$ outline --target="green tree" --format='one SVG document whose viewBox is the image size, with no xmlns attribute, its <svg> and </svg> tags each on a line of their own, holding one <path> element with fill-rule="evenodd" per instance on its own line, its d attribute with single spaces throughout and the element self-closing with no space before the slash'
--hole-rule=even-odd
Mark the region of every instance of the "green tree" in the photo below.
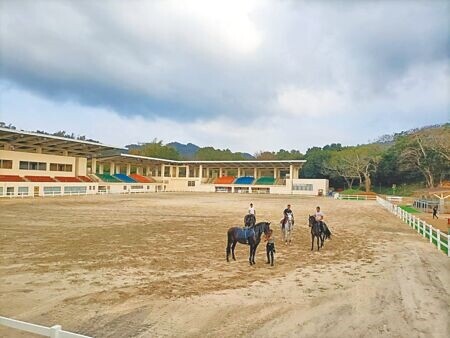
<svg viewBox="0 0 450 338">
<path fill-rule="evenodd" d="M 199 160 L 210 161 L 233 160 L 245 160 L 245 159 L 241 153 L 234 153 L 232 152 L 228 149 L 223 150 L 219 149 L 216 149 L 212 147 L 204 147 L 199 149 L 196 155 L 196 159 Z"/>
<path fill-rule="evenodd" d="M 160 158 L 164 159 L 179 160 L 181 155 L 172 147 L 163 144 L 163 142 L 156 139 L 155 138 L 152 142 L 143 144 L 142 143 L 141 147 L 130 150 L 130 154 L 138 155 L 143 156 Z"/>
<path fill-rule="evenodd" d="M 422 174 L 425 179 L 427 187 L 431 188 L 435 186 L 437 182 L 442 180 L 449 176 L 450 172 L 450 128 L 448 124 L 438 128 L 428 128 L 420 130 L 418 132 L 398 138 L 397 142 L 398 146 L 401 150 L 399 157 L 400 165 L 403 170 L 407 170 L 416 169 Z"/>
</svg>

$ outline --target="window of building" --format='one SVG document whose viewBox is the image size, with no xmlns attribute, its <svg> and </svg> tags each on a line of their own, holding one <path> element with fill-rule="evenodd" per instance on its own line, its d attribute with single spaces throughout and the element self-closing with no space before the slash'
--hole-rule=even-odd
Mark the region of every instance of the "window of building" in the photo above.
<svg viewBox="0 0 450 338">
<path fill-rule="evenodd" d="M 188 181 L 188 186 L 190 187 L 194 187 L 195 185 L 195 181 Z"/>
<path fill-rule="evenodd" d="M 0 159 L 0 168 L 3 169 L 12 169 L 12 160 L 6 160 Z"/>
<path fill-rule="evenodd" d="M 28 187 L 18 187 L 18 195 L 22 195 L 24 196 L 28 195 L 29 189 Z"/>
<path fill-rule="evenodd" d="M 71 172 L 72 170 L 72 164 L 66 164 L 54 163 L 50 163 L 50 171 L 56 171 Z"/>
<path fill-rule="evenodd" d="M 64 188 L 64 194 L 86 194 L 87 190 L 87 187 L 85 186 L 67 186 L 65 187 Z"/>
<path fill-rule="evenodd" d="M 14 194 L 14 187 L 7 187 L 6 191 L 6 195 L 9 196 L 15 195 Z"/>
<path fill-rule="evenodd" d="M 313 185 L 311 184 L 294 184 L 293 186 L 293 190 L 302 191 L 312 191 L 313 189 Z"/>
<path fill-rule="evenodd" d="M 44 196 L 45 195 L 61 195 L 61 187 L 43 187 Z"/>
<path fill-rule="evenodd" d="M 19 169 L 24 170 L 37 170 L 46 171 L 47 169 L 47 164 L 44 162 L 34 162 L 24 161 L 20 161 L 19 165 Z"/>
</svg>

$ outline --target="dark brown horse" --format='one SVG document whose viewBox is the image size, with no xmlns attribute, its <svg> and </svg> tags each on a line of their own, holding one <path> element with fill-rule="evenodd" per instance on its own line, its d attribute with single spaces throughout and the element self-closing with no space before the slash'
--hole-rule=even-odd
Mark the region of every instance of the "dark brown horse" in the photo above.
<svg viewBox="0 0 450 338">
<path fill-rule="evenodd" d="M 234 252 L 235 247 L 238 242 L 242 244 L 246 244 L 250 246 L 249 255 L 249 261 L 250 265 L 255 264 L 255 259 L 256 249 L 261 241 L 261 237 L 263 233 L 267 235 L 269 231 L 270 227 L 270 222 L 260 222 L 250 228 L 230 227 L 227 233 L 227 238 L 226 257 L 228 263 L 229 259 L 230 252 L 233 260 L 236 260 Z"/>
</svg>

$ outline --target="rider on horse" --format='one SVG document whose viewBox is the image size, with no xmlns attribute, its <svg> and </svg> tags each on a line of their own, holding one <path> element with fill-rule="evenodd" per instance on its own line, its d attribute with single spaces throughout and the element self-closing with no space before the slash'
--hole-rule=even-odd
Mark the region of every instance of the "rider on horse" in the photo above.
<svg viewBox="0 0 450 338">
<path fill-rule="evenodd" d="M 250 203 L 250 206 L 248 210 L 248 214 L 244 217 L 244 226 L 247 227 L 253 227 L 256 223 L 256 212 L 254 206 L 253 208 L 253 203 Z"/>
<path fill-rule="evenodd" d="M 319 206 L 316 207 L 315 218 L 316 220 L 319 224 L 321 232 L 324 232 L 324 225 L 323 218 L 324 220 L 324 215 Z"/>
<path fill-rule="evenodd" d="M 291 205 L 289 204 L 288 204 L 286 209 L 284 209 L 283 214 L 284 217 L 283 218 L 281 221 L 281 223 L 283 229 L 288 219 L 288 215 L 290 214 L 292 218 L 292 222 L 294 225 L 294 217 L 293 213 L 291 209 Z"/>
</svg>

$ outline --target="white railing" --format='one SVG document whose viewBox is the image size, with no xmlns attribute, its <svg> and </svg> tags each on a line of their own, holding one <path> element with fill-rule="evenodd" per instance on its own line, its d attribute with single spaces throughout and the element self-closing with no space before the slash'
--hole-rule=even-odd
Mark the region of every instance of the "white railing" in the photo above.
<svg viewBox="0 0 450 338">
<path fill-rule="evenodd" d="M 17 194 L 12 193 L 8 192 L 5 194 L 0 195 L 0 198 L 21 198 L 30 197 L 34 197 L 34 194 L 27 193 L 23 193 L 21 192 Z"/>
<path fill-rule="evenodd" d="M 387 195 L 386 198 L 388 201 L 397 202 L 401 203 L 403 198 L 401 197 L 403 196 L 393 196 Z"/>
<path fill-rule="evenodd" d="M 29 323 L 5 317 L 0 316 L 0 324 L 11 328 L 28 332 L 43 336 L 54 338 L 92 338 L 92 337 L 84 335 L 74 333 L 62 330 L 61 325 L 55 325 L 51 327 L 47 327 L 39 325 Z"/>
<path fill-rule="evenodd" d="M 376 195 L 356 195 L 338 194 L 340 195 L 335 194 L 338 195 L 334 198 L 338 199 L 345 200 L 374 200 L 376 199 Z"/>
<path fill-rule="evenodd" d="M 439 250 L 447 254 L 448 257 L 450 257 L 449 243 L 450 241 L 450 234 L 446 234 L 435 228 L 419 218 L 404 210 L 398 206 L 377 196 L 377 202 L 410 226 L 412 229 L 417 230 L 417 233 L 425 238 L 429 239 L 430 243 L 436 245 Z"/>
</svg>

